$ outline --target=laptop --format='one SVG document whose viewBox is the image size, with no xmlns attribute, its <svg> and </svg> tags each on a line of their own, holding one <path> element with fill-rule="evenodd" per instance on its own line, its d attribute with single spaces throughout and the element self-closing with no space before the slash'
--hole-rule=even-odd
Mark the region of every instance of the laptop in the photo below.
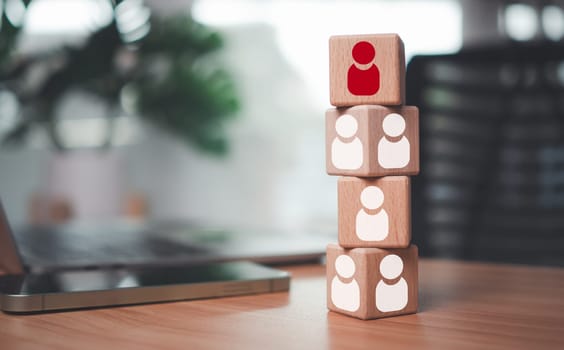
<svg viewBox="0 0 564 350">
<path fill-rule="evenodd" d="M 327 243 L 335 239 L 336 234 L 306 234 L 302 232 L 291 233 L 269 230 L 264 232 L 244 230 L 239 231 L 213 228 L 186 222 L 157 222 L 151 223 L 121 222 L 105 223 L 93 225 L 79 224 L 72 224 L 44 227 L 28 227 L 12 231 L 0 200 L 0 269 L 9 274 L 38 273 L 71 270 L 117 269 L 127 267 L 168 267 L 194 265 L 204 263 L 246 260 L 260 263 L 277 264 L 318 261 L 324 256 Z"/>
</svg>

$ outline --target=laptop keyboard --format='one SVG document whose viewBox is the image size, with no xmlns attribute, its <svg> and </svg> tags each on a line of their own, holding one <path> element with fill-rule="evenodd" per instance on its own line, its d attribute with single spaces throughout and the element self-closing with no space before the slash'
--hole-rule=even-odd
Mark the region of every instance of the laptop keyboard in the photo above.
<svg viewBox="0 0 564 350">
<path fill-rule="evenodd" d="M 16 240 L 21 253 L 27 264 L 32 265 L 82 266 L 93 267 L 97 265 L 121 265 L 145 263 L 150 264 L 157 264 L 205 254 L 206 250 L 188 243 L 170 239 L 166 236 L 159 236 L 155 233 L 129 229 L 104 229 L 42 228 L 27 228 L 16 233 Z"/>
</svg>

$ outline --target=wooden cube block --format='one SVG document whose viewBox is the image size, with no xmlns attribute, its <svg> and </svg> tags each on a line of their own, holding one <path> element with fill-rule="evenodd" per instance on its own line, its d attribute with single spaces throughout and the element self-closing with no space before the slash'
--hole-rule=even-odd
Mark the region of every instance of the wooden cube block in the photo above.
<svg viewBox="0 0 564 350">
<path fill-rule="evenodd" d="M 394 248 L 405 248 L 409 246 L 411 239 L 410 178 L 405 176 L 389 176 L 391 177 L 372 178 L 341 177 L 338 181 L 338 239 L 341 246 L 346 248 L 363 247 Z"/>
<path fill-rule="evenodd" d="M 329 175 L 344 175 L 364 177 L 379 177 L 391 175 L 415 175 L 419 173 L 419 112 L 417 107 L 410 106 L 396 107 L 388 107 L 373 105 L 362 105 L 343 109 L 329 109 L 326 113 L 326 170 Z"/>
<path fill-rule="evenodd" d="M 417 312 L 418 302 L 418 248 L 412 244 L 409 248 L 393 249 L 367 248 L 358 248 L 347 250 L 335 244 L 330 244 L 327 248 L 327 305 L 330 310 L 362 319 L 371 319 L 413 313 Z"/>
<path fill-rule="evenodd" d="M 403 105 L 405 100 L 405 60 L 404 45 L 400 37 L 396 34 L 376 34 L 372 35 L 358 35 L 336 36 L 331 37 L 329 41 L 330 55 L 330 101 L 333 106 L 351 106 L 365 104 L 388 105 Z"/>
</svg>

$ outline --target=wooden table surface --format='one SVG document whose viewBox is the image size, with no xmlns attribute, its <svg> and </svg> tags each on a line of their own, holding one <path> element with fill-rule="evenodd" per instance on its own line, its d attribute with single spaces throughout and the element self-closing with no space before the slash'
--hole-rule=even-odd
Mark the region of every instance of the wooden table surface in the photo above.
<svg viewBox="0 0 564 350">
<path fill-rule="evenodd" d="M 368 321 L 363 321 L 326 311 L 324 266 L 311 265 L 286 268 L 293 273 L 290 292 L 194 301 L 22 316 L 0 314 L 0 349 L 208 349 L 400 349 L 564 349 L 564 269 L 454 262 L 423 259 L 420 263 L 420 310 L 418 314 Z"/>
</svg>

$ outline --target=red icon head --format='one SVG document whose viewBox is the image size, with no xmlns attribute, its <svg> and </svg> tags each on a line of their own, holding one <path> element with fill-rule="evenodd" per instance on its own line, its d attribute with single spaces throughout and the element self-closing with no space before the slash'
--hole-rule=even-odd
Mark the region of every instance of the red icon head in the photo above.
<svg viewBox="0 0 564 350">
<path fill-rule="evenodd" d="M 356 43 L 352 50 L 352 54 L 353 58 L 358 64 L 362 64 L 364 65 L 372 62 L 375 57 L 375 49 L 371 43 L 364 41 Z"/>
<path fill-rule="evenodd" d="M 366 41 L 360 41 L 354 45 L 352 52 L 352 56 L 355 62 L 349 68 L 347 76 L 347 86 L 350 93 L 354 95 L 363 95 L 368 96 L 376 94 L 380 88 L 380 72 L 378 68 L 375 64 L 370 64 L 374 60 L 376 53 L 374 46 L 370 43 Z M 371 65 L 368 67 L 358 67 L 357 64 L 362 65 Z"/>
</svg>

